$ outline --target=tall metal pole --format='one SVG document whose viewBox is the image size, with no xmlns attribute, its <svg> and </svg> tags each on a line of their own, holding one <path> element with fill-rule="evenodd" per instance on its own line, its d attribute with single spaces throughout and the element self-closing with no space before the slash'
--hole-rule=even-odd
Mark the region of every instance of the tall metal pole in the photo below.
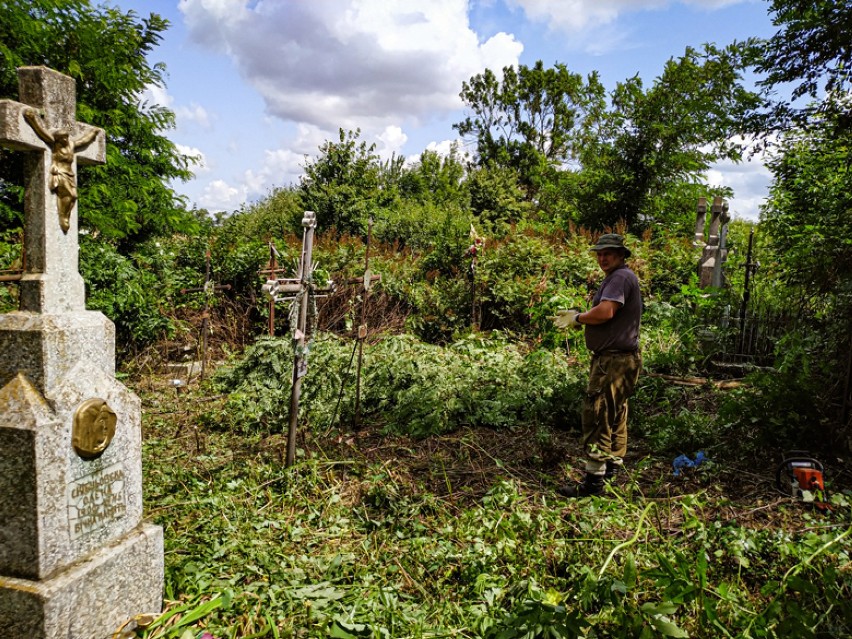
<svg viewBox="0 0 852 639">
<path fill-rule="evenodd" d="M 201 328 L 202 337 L 201 342 L 201 368 L 200 379 L 204 381 L 206 370 L 208 341 L 209 323 L 210 305 L 211 297 L 219 290 L 230 290 L 231 285 L 217 285 L 212 282 L 211 277 L 211 253 L 209 247 L 206 251 L 206 256 L 205 277 L 203 286 L 194 288 L 185 288 L 180 290 L 181 294 L 193 292 L 203 292 L 205 297 Z"/>
<path fill-rule="evenodd" d="M 841 404 L 840 423 L 842 427 L 846 426 L 852 407 L 852 335 L 850 335 L 850 349 L 848 354 L 848 358 L 846 376 Z"/>
<path fill-rule="evenodd" d="M 311 211 L 306 211 L 302 221 L 304 229 L 302 253 L 299 274 L 301 293 L 294 342 L 295 351 L 293 377 L 290 406 L 290 419 L 288 433 L 286 463 L 287 468 L 294 463 L 301 381 L 307 370 L 307 364 L 304 351 L 306 340 L 307 318 L 311 289 L 312 253 L 313 237 L 316 226 L 316 214 Z"/>
<path fill-rule="evenodd" d="M 207 290 L 210 284 L 211 255 L 209 247 L 206 251 L 206 265 L 204 285 L 204 292 L 205 302 L 202 320 L 202 337 L 201 380 L 205 380 L 207 353 L 209 322 L 210 298 L 211 291 Z"/>
<path fill-rule="evenodd" d="M 268 279 L 275 280 L 277 279 L 277 251 L 273 242 L 269 241 L 270 255 L 270 260 L 269 264 L 271 273 Z M 275 298 L 271 296 L 269 302 L 268 333 L 270 337 L 274 337 L 275 331 Z"/>
<path fill-rule="evenodd" d="M 750 232 L 748 244 L 746 265 L 744 285 L 743 299 L 740 311 L 740 329 L 739 352 L 743 353 L 745 344 L 746 320 L 747 309 L 750 297 L 750 282 L 753 266 L 752 261 L 753 245 L 754 227 Z"/>
<path fill-rule="evenodd" d="M 476 330 L 477 328 L 476 313 L 476 262 L 477 258 L 475 254 L 472 258 L 470 267 L 471 289 L 470 298 L 471 296 L 471 315 L 470 319 L 471 329 Z"/>
<path fill-rule="evenodd" d="M 367 332 L 366 315 L 368 295 L 371 284 L 371 274 L 369 268 L 369 259 L 371 236 L 373 221 L 372 216 L 369 220 L 365 251 L 365 268 L 363 285 L 364 291 L 364 297 L 362 301 L 360 323 L 358 330 L 358 357 L 356 369 L 356 389 L 355 404 L 354 427 L 357 430 L 360 426 L 360 406 L 361 384 L 361 375 L 363 356 L 363 347 Z"/>
</svg>

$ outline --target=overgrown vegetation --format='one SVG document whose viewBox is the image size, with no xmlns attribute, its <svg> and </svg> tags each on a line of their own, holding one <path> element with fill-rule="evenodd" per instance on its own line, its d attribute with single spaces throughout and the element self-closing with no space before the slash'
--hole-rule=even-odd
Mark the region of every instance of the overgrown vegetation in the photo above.
<svg viewBox="0 0 852 639">
<path fill-rule="evenodd" d="M 144 634 L 145 638 L 378 637 L 842 637 L 852 634 L 852 535 L 847 451 L 852 447 L 844 384 L 852 331 L 852 217 L 850 213 L 848 48 L 829 26 L 848 22 L 852 9 L 833 2 L 771 2 L 780 34 L 771 40 L 692 50 L 670 61 L 647 89 L 636 77 L 606 91 L 595 75 L 582 79 L 561 64 L 484 72 L 463 85 L 462 97 L 471 112 L 456 128 L 477 144 L 474 158 L 425 152 L 412 164 L 399 156 L 383 161 L 357 131 L 341 131 L 306 162 L 305 179 L 224 216 L 189 211 L 165 183 L 188 176 L 189 163 L 162 134 L 174 122 L 171 111 L 138 104 L 137 94 L 146 83 L 162 84 L 163 68 L 146 60 L 168 25 L 155 15 L 145 18 L 77 0 L 7 1 L 0 17 L 1 95 L 15 98 L 14 66 L 45 63 L 78 79 L 79 118 L 106 128 L 111 159 L 105 167 L 80 171 L 81 263 L 89 306 L 116 322 L 120 363 L 144 402 L 146 509 L 166 530 L 166 611 Z M 606 498 L 566 503 L 552 489 L 581 468 L 577 431 L 588 357 L 581 333 L 558 332 L 550 319 L 558 308 L 587 307 L 602 275 L 587 247 L 604 230 L 625 234 L 643 290 L 643 376 L 632 404 L 629 473 L 613 483 Z M 774 143 L 772 191 L 759 223 L 732 222 L 728 232 L 727 285 L 720 290 L 699 288 L 693 234 L 696 197 L 732 194 L 707 183 L 702 174 L 713 160 L 743 158 L 740 132 Z M 276 308 L 275 338 L 266 338 L 269 305 L 259 292 L 272 241 L 281 273 L 294 273 L 301 247 L 301 217 L 308 208 L 319 216 L 314 258 L 338 289 L 321 301 L 301 400 L 297 465 L 282 468 L 293 357 L 286 308 Z M 825 460 L 831 511 L 813 510 L 775 492 L 772 483 L 779 453 L 807 448 Z M 0 275 L 22 269 L 20 161 L 16 153 L 2 152 L 0 162 Z M 723 362 L 744 332 L 745 311 L 759 313 L 773 329 L 761 361 Z M 764 90 L 801 79 L 795 95 L 817 99 L 821 82 L 833 90 L 807 107 L 778 103 L 763 111 Z M 204 357 L 219 370 L 213 379 L 174 386 L 171 365 Z M 356 412 L 354 360 L 360 323 L 367 324 L 359 402 Z M 671 460 L 700 451 L 711 461 L 675 479 Z M 362 289 L 368 229 L 371 272 L 382 275 L 367 297 Z M 755 68 L 768 72 L 757 93 L 744 89 L 742 75 Z M 17 308 L 17 290 L 0 286 L 0 311 Z M 209 263 L 211 280 L 231 290 L 199 292 Z M 107 48 L 126 63 L 103 63 Z"/>
<path fill-rule="evenodd" d="M 504 438 L 492 429 L 462 428 L 451 434 L 417 439 L 374 431 L 302 433 L 297 466 L 281 468 L 283 438 L 278 434 L 243 433 L 197 425 L 193 395 L 170 399 L 155 385 L 146 394 L 146 500 L 151 516 L 167 530 L 167 612 L 144 634 L 149 639 L 198 635 L 203 631 L 217 637 L 622 637 L 802 637 L 845 636 L 850 630 L 852 593 L 850 505 L 836 492 L 831 514 L 812 511 L 773 493 L 767 477 L 725 463 L 709 464 L 676 479 L 667 464 L 634 452 L 629 477 L 619 480 L 604 498 L 568 503 L 554 496 L 553 485 L 562 480 L 562 459 L 578 452 L 574 432 L 556 431 L 544 442 L 534 427 L 515 426 Z"/>
</svg>

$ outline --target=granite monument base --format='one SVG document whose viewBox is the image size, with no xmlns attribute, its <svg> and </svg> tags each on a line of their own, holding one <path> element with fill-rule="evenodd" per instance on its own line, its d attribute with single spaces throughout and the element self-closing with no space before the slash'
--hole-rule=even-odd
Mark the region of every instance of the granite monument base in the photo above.
<svg viewBox="0 0 852 639">
<path fill-rule="evenodd" d="M 0 576 L 0 636 L 4 639 L 110 639 L 117 630 L 131 618 L 143 613 L 158 613 L 161 608 L 164 573 L 162 528 L 143 523 L 116 541 L 88 555 L 48 579 L 37 581 Z"/>
</svg>

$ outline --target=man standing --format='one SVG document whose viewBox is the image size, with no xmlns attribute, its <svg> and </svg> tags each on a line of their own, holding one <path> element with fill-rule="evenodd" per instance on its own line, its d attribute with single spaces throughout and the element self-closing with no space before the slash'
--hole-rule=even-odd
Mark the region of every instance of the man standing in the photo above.
<svg viewBox="0 0 852 639">
<path fill-rule="evenodd" d="M 558 492 L 567 497 L 579 497 L 602 494 L 605 480 L 612 477 L 622 465 L 627 448 L 628 400 L 633 394 L 641 366 L 641 356 L 639 350 L 639 329 L 643 305 L 638 278 L 624 263 L 631 253 L 625 246 L 622 236 L 617 234 L 604 234 L 590 250 L 595 252 L 599 266 L 606 275 L 594 297 L 592 308 L 587 312 L 559 311 L 555 319 L 555 324 L 561 328 L 585 328 L 585 343 L 593 354 L 590 368 L 589 381 L 582 414 L 583 446 L 588 456 L 583 483 L 562 488 Z"/>
</svg>

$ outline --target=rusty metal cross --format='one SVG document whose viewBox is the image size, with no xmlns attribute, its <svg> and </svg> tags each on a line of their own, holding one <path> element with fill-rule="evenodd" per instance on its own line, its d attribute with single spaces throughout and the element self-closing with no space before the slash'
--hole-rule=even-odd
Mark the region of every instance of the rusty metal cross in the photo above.
<svg viewBox="0 0 852 639">
<path fill-rule="evenodd" d="M 205 278 L 204 283 L 201 287 L 187 288 L 180 289 L 181 294 L 200 292 L 204 292 L 204 308 L 202 316 L 201 333 L 202 338 L 201 343 L 201 366 L 200 379 L 204 380 L 206 371 L 208 336 L 210 329 L 209 323 L 211 300 L 216 291 L 232 289 L 230 284 L 220 285 L 214 283 L 211 277 L 211 253 L 209 247 L 205 255 Z"/>
<path fill-rule="evenodd" d="M 263 291 L 275 302 L 286 300 L 291 301 L 290 322 L 294 348 L 294 364 L 291 394 L 286 465 L 292 466 L 295 456 L 295 442 L 298 420 L 301 381 L 307 372 L 308 347 L 313 328 L 309 326 L 309 314 L 316 315 L 312 305 L 316 297 L 322 297 L 333 291 L 334 287 L 330 282 L 327 286 L 319 286 L 314 282 L 313 241 L 316 224 L 316 214 L 311 211 L 306 211 L 303 216 L 302 225 L 304 229 L 303 236 L 302 251 L 296 278 L 269 279 L 263 287 Z"/>
</svg>

